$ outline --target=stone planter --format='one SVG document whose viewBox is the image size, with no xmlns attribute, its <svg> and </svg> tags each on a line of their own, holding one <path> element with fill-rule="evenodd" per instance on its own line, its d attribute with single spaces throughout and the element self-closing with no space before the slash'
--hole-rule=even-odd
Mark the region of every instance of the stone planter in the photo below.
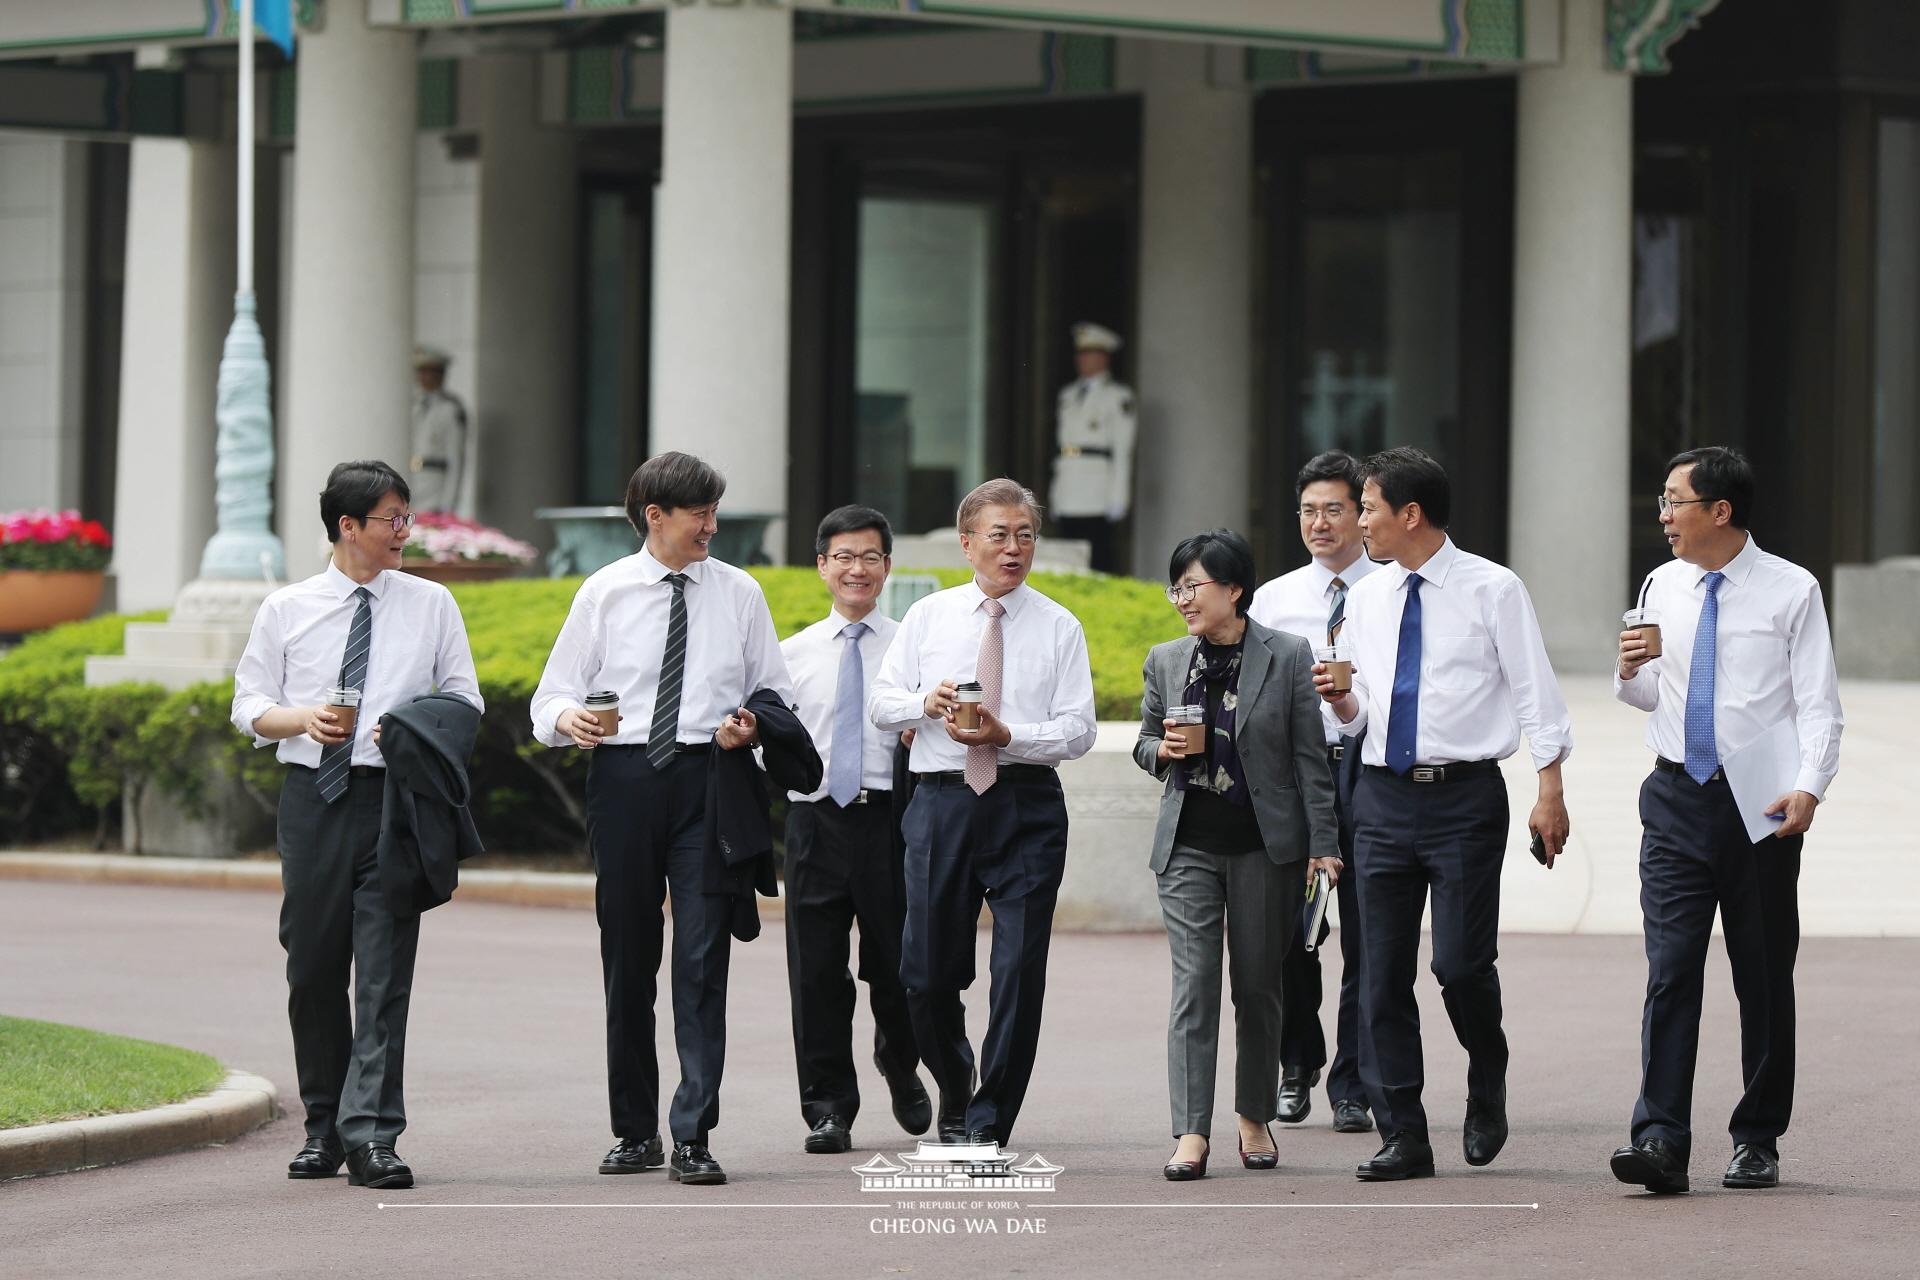
<svg viewBox="0 0 1920 1280">
<path fill-rule="evenodd" d="M 401 571 L 442 583 L 460 583 L 492 580 L 510 576 L 518 566 L 508 561 L 457 561 L 437 562 L 425 560 L 403 560 Z"/>
<path fill-rule="evenodd" d="M 104 571 L 67 571 L 47 572 L 12 570 L 0 573 L 0 633 L 23 633 L 89 617 L 97 606 L 104 587 Z"/>
</svg>

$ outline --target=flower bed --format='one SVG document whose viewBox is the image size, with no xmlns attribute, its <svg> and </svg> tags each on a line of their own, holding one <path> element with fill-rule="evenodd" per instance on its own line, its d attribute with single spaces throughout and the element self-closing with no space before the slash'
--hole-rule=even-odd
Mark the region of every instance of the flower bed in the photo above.
<svg viewBox="0 0 1920 1280">
<path fill-rule="evenodd" d="M 538 549 L 499 530 L 450 513 L 429 511 L 418 513 L 411 536 L 405 546 L 404 561 L 430 561 L 436 564 L 487 563 L 512 566 L 532 563 L 538 556 Z"/>
<path fill-rule="evenodd" d="M 111 557 L 112 540 L 106 529 L 96 521 L 82 519 L 78 511 L 51 512 L 41 510 L 0 515 L 0 571 L 55 572 L 99 572 L 105 569 Z"/>
</svg>

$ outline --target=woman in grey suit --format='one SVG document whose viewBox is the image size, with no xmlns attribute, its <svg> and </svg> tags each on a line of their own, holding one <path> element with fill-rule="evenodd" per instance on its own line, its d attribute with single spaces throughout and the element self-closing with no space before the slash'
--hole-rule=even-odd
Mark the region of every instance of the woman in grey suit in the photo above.
<svg viewBox="0 0 1920 1280">
<path fill-rule="evenodd" d="M 1273 1169 L 1278 1156 L 1269 1125 L 1276 1113 L 1280 1044 L 1282 958 L 1295 937 L 1306 878 L 1322 867 L 1335 879 L 1341 868 L 1331 779 L 1308 642 L 1258 624 L 1246 616 L 1255 585 L 1252 550 L 1237 532 L 1218 530 L 1185 539 L 1170 557 L 1168 597 L 1185 620 L 1189 636 L 1156 646 L 1147 656 L 1137 764 L 1166 781 L 1151 855 L 1174 966 L 1167 1057 L 1176 1151 L 1163 1170 L 1170 1181 L 1194 1180 L 1207 1174 L 1218 1045 L 1223 933 L 1226 937 L 1236 1036 L 1235 1103 L 1242 1163 L 1249 1169 Z M 1187 751 L 1168 709 L 1202 705 L 1205 749 Z"/>
</svg>

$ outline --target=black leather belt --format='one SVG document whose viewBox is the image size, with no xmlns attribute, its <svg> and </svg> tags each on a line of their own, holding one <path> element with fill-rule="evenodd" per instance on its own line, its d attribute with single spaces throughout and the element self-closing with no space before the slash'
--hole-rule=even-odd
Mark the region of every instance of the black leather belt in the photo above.
<svg viewBox="0 0 1920 1280">
<path fill-rule="evenodd" d="M 1345 744 L 1329 744 L 1326 749 L 1329 760 L 1335 762 L 1342 761 L 1346 752 Z"/>
<path fill-rule="evenodd" d="M 715 744 L 709 741 L 696 743 L 676 743 L 676 753 L 681 754 L 703 754 L 712 750 Z M 604 743 L 596 750 L 607 751 L 622 751 L 646 753 L 648 744 L 608 744 Z"/>
<path fill-rule="evenodd" d="M 1417 783 L 1438 783 L 1459 781 L 1499 774 L 1499 763 L 1493 759 L 1444 765 L 1414 766 L 1403 775 L 1398 775 L 1385 766 L 1368 765 L 1367 769 L 1372 772 Z"/>
<path fill-rule="evenodd" d="M 1059 452 L 1061 457 L 1070 458 L 1083 456 L 1104 458 L 1111 459 L 1114 455 L 1113 448 L 1101 446 L 1084 446 L 1062 445 Z"/>
<path fill-rule="evenodd" d="M 862 789 L 843 806 L 828 796 L 823 796 L 817 801 L 799 803 L 814 803 L 824 805 L 831 805 L 838 808 L 848 808 L 856 806 L 887 803 L 891 798 L 891 791 L 882 789 Z"/>
<path fill-rule="evenodd" d="M 1057 778 L 1056 771 L 1052 767 L 1028 764 L 1003 764 L 998 766 L 997 776 L 999 781 L 1031 781 Z M 966 781 L 964 770 L 949 770 L 919 774 L 921 781 L 964 785 Z"/>
<path fill-rule="evenodd" d="M 1683 764 L 1672 761 L 1656 755 L 1655 762 L 1656 767 L 1667 772 L 1676 774 L 1692 779 Z M 1710 778 L 1708 782 L 1723 780 L 1725 776 L 1723 768 L 1717 768 Z"/>
</svg>

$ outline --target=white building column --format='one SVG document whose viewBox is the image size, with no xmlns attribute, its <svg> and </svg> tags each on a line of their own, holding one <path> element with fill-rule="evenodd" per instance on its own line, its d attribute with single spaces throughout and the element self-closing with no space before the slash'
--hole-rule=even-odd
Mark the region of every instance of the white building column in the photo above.
<svg viewBox="0 0 1920 1280">
<path fill-rule="evenodd" d="M 168 607 L 195 573 L 215 523 L 214 486 L 215 405 L 217 372 L 235 286 L 235 153 L 232 145 L 139 137 L 130 144 L 128 214 L 115 489 L 115 575 L 117 608 L 129 612 Z"/>
<path fill-rule="evenodd" d="M 280 428 L 276 525 L 286 547 L 288 573 L 294 579 L 314 572 L 325 562 L 316 496 L 333 464 L 347 459 L 382 458 L 404 471 L 409 451 L 409 411 L 412 377 L 417 49 L 412 32 L 369 30 L 364 4 L 329 5 L 324 30 L 301 35 L 296 110 L 290 292 L 282 366 L 274 374 L 287 380 L 286 419 Z"/>
<path fill-rule="evenodd" d="M 475 460 L 475 501 L 481 519 L 529 540 L 551 533 L 532 518 L 536 507 L 572 505 L 578 426 L 574 410 L 578 377 L 576 293 L 577 188 L 572 130 L 542 126 L 538 117 L 538 61 L 534 54 L 482 56 L 471 61 L 480 129 L 478 291 L 470 457 Z"/>
<path fill-rule="evenodd" d="M 85 353 L 86 238 L 89 212 L 86 145 L 40 134 L 0 134 L 0 458 L 0 510 L 77 507 L 81 499 Z"/>
<path fill-rule="evenodd" d="M 1150 577 L 1183 536 L 1216 526 L 1247 530 L 1251 493 L 1251 263 L 1252 103 L 1244 87 L 1211 85 L 1207 45 L 1163 41 L 1150 46 L 1145 79 L 1142 153 L 1139 316 L 1134 367 L 1140 422 L 1135 478 L 1133 565 Z"/>
<path fill-rule="evenodd" d="M 724 510 L 784 515 L 787 501 L 791 170 L 792 20 L 785 6 L 724 4 L 697 0 L 670 8 L 667 21 L 662 178 L 656 235 L 650 451 L 681 450 L 704 457 L 728 477 Z M 784 545 L 784 520 L 777 520 L 765 545 L 777 559 Z"/>
<path fill-rule="evenodd" d="M 1629 482 L 1658 488 L 1659 476 L 1630 476 L 1633 101 L 1631 76 L 1605 67 L 1603 0 L 1565 0 L 1562 62 L 1521 71 L 1518 94 L 1511 428 L 1509 560 L 1529 588 L 1550 654 L 1561 671 L 1607 668 L 1621 612 L 1628 604 Z"/>
</svg>

